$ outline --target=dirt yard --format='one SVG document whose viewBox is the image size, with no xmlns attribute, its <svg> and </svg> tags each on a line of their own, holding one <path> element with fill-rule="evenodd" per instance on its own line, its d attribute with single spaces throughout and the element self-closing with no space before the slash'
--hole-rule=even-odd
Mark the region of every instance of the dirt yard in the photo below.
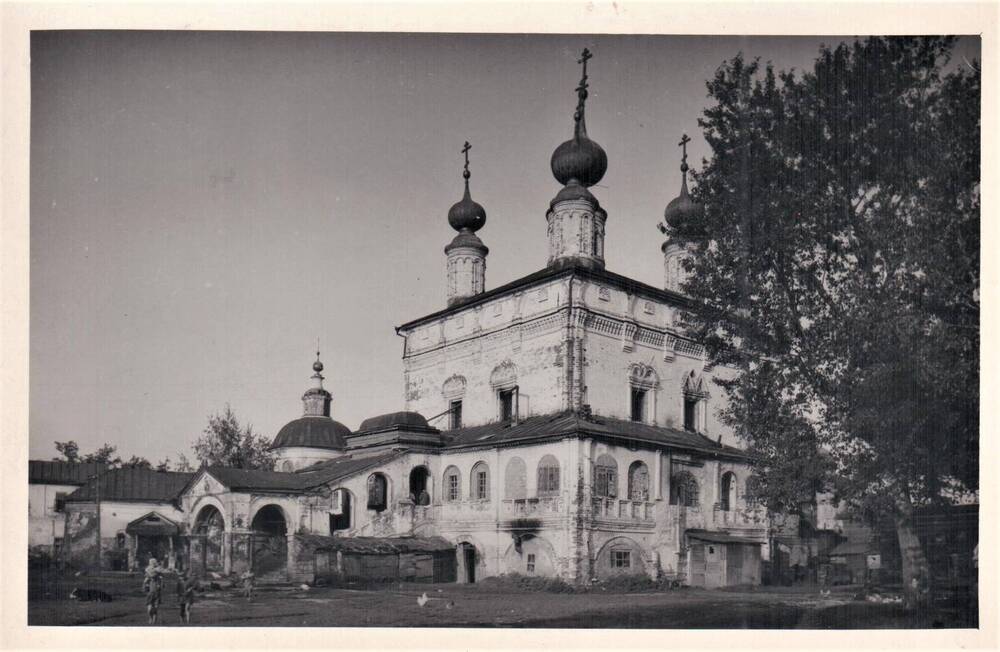
<svg viewBox="0 0 1000 652">
<path fill-rule="evenodd" d="M 907 615 L 899 606 L 852 601 L 852 591 L 843 589 L 824 597 L 817 589 L 806 587 L 771 589 L 710 591 L 684 588 L 665 592 L 560 594 L 507 591 L 475 585 L 426 585 L 402 584 L 378 590 L 355 590 L 335 588 L 262 587 L 249 603 L 235 589 L 210 591 L 199 595 L 194 606 L 191 626 L 268 626 L 551 627 L 574 628 L 845 628 L 975 627 L 975 615 L 959 609 L 940 609 L 931 614 Z M 146 619 L 144 599 L 137 578 L 71 578 L 32 582 L 28 609 L 29 625 L 145 625 Z M 166 581 L 161 616 L 162 626 L 181 626 L 172 580 Z M 74 585 L 105 590 L 115 596 L 111 603 L 79 602 L 67 598 Z M 418 601 L 425 593 L 427 598 L 422 607 Z"/>
</svg>

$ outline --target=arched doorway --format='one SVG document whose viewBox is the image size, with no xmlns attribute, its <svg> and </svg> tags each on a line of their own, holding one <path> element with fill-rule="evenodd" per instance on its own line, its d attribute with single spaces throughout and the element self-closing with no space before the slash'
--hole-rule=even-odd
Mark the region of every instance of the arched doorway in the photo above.
<svg viewBox="0 0 1000 652">
<path fill-rule="evenodd" d="M 476 568 L 478 561 L 478 557 L 476 549 L 474 545 L 468 542 L 458 543 L 457 550 L 458 583 L 476 583 Z"/>
<path fill-rule="evenodd" d="M 409 488 L 410 498 L 416 505 L 426 505 L 430 504 L 430 493 L 429 480 L 430 474 L 427 468 L 421 465 L 413 468 L 410 474 L 409 481 Z"/>
<path fill-rule="evenodd" d="M 190 567 L 195 573 L 206 572 L 224 572 L 223 542 L 225 529 L 225 522 L 222 514 L 216 506 L 209 504 L 201 508 L 197 515 L 190 539 L 189 557 L 190 561 Z"/>
<path fill-rule="evenodd" d="M 287 566 L 287 523 L 281 508 L 276 505 L 267 505 L 258 510 L 253 519 L 251 525 L 253 533 L 253 571 L 258 577 L 272 573 L 284 573 Z"/>
</svg>

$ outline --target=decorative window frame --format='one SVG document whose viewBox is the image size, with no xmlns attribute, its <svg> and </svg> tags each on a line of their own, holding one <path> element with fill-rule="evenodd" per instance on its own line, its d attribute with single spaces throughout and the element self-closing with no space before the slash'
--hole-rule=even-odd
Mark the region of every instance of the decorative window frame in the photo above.
<svg viewBox="0 0 1000 652">
<path fill-rule="evenodd" d="M 707 433 L 707 424 L 708 400 L 711 396 L 703 376 L 692 370 L 685 377 L 682 387 L 682 392 L 683 400 L 693 400 L 695 403 L 695 431 L 702 434 Z"/>
<path fill-rule="evenodd" d="M 457 466 L 451 465 L 445 469 L 443 476 L 443 493 L 442 497 L 445 503 L 457 503 L 462 501 L 462 491 L 461 482 L 462 476 Z M 455 492 L 453 493 L 451 488 L 450 479 L 453 476 L 457 478 Z"/>
<path fill-rule="evenodd" d="M 627 386 L 625 394 L 625 413 L 629 419 L 632 413 L 632 389 L 638 389 L 644 391 L 643 420 L 640 422 L 656 426 L 657 404 L 658 392 L 660 385 L 659 377 L 656 371 L 652 366 L 639 362 L 629 364 L 627 371 Z"/>
<path fill-rule="evenodd" d="M 485 502 L 490 502 L 492 491 L 490 470 L 488 464 L 481 460 L 473 465 L 470 474 L 470 478 L 469 495 L 471 500 Z M 479 472 L 485 472 L 486 478 L 485 495 L 480 495 L 478 479 Z"/>
</svg>

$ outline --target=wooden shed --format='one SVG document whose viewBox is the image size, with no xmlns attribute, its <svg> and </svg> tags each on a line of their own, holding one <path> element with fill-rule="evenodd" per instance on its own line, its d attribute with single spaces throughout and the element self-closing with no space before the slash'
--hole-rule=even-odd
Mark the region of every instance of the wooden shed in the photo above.
<svg viewBox="0 0 1000 652">
<path fill-rule="evenodd" d="M 686 534 L 688 541 L 688 552 L 689 586 L 715 588 L 745 584 L 755 585 L 760 583 L 761 573 L 761 565 L 760 542 L 726 533 L 697 530 L 688 530 Z"/>
<path fill-rule="evenodd" d="M 323 537 L 314 550 L 314 578 L 334 584 L 354 584 L 369 585 L 397 581 L 435 583 L 456 581 L 456 566 L 455 545 L 440 537 Z"/>
</svg>

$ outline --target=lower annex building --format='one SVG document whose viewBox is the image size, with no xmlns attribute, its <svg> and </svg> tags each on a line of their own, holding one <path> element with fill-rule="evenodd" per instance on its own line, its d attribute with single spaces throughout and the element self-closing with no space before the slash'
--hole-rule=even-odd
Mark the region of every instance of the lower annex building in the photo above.
<svg viewBox="0 0 1000 652">
<path fill-rule="evenodd" d="M 546 267 L 501 287 L 485 290 L 486 246 L 476 233 L 486 222 L 486 211 L 470 197 L 468 143 L 465 148 L 465 195 L 448 212 L 448 222 L 458 233 L 446 247 L 447 307 L 396 328 L 403 340 L 404 411 L 368 418 L 354 432 L 331 417 L 332 395 L 323 387 L 323 366 L 317 353 L 312 386 L 303 396 L 304 414 L 279 430 L 272 445 L 278 459 L 274 471 L 203 467 L 192 475 L 128 469 L 107 472 L 67 497 L 63 559 L 78 564 L 111 557 L 130 569 L 142 566 L 151 554 L 197 573 L 241 573 L 250 567 L 260 576 L 307 582 L 321 577 L 427 579 L 469 582 L 506 572 L 558 577 L 579 583 L 620 573 L 662 574 L 698 586 L 758 583 L 769 538 L 767 514 L 746 502 L 749 460 L 718 416 L 724 400 L 712 379 L 732 377 L 732 370 L 707 366 L 703 348 L 683 333 L 678 314 L 691 304 L 679 291 L 685 250 L 668 239 L 671 219 L 700 211 L 687 192 L 685 150 L 681 193 L 665 210 L 664 288 L 654 287 L 605 270 L 604 242 L 607 213 L 589 189 L 606 173 L 605 150 L 588 137 L 584 120 L 589 52 L 585 51 L 572 137 L 554 151 L 550 166 L 561 187 L 546 212 L 549 257 Z"/>
</svg>

